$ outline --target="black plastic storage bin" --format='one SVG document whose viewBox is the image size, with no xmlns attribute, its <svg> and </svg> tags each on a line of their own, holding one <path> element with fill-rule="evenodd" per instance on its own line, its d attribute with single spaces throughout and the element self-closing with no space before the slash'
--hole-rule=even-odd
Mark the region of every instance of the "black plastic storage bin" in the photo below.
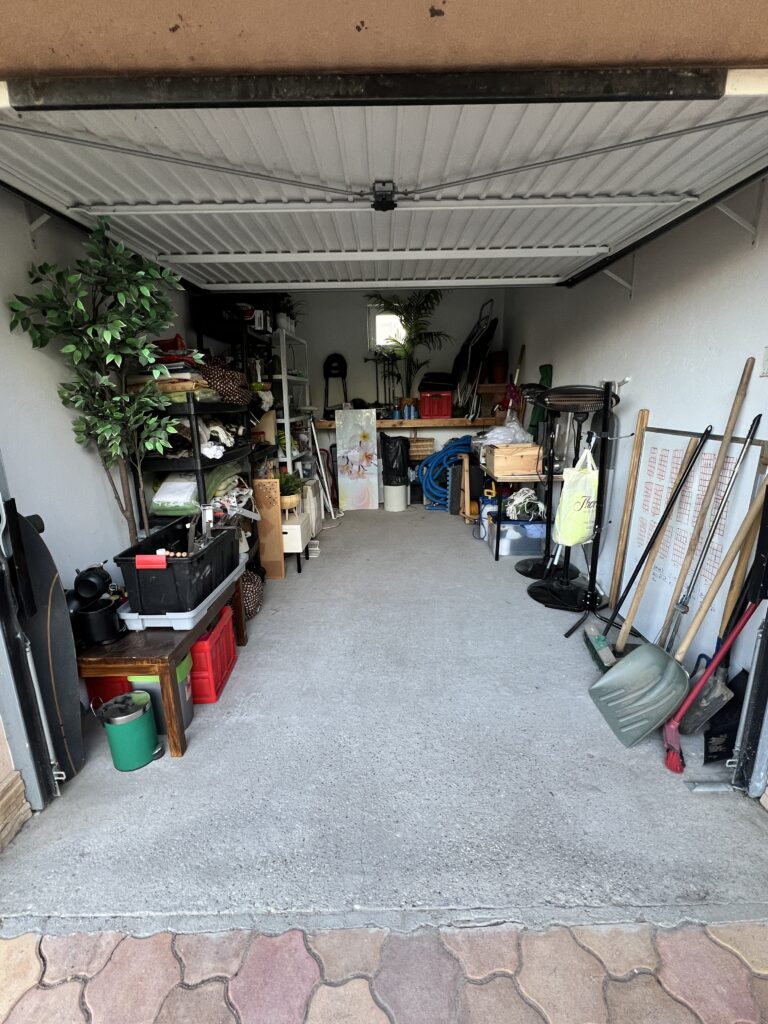
<svg viewBox="0 0 768 1024">
<path fill-rule="evenodd" d="M 116 556 L 113 560 L 122 572 L 132 611 L 144 614 L 189 611 L 201 604 L 237 567 L 239 559 L 237 532 L 234 528 L 213 529 L 213 539 L 203 550 L 183 558 L 168 558 L 165 567 L 136 568 L 136 556 L 153 555 L 159 547 L 178 552 L 186 550 L 189 518 L 181 518 L 152 533 L 147 538 Z"/>
</svg>

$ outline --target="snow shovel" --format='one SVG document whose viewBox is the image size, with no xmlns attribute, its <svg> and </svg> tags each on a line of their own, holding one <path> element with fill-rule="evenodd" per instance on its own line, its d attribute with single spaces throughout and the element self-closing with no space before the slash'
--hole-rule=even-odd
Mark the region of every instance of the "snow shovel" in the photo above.
<svg viewBox="0 0 768 1024">
<path fill-rule="evenodd" d="M 646 644 L 636 648 L 590 687 L 590 696 L 616 736 L 627 747 L 634 746 L 669 719 L 687 696 L 690 676 L 681 664 L 754 523 L 762 513 L 766 489 L 764 484 L 751 504 L 747 515 L 726 554 L 674 657 L 655 644 Z"/>
</svg>

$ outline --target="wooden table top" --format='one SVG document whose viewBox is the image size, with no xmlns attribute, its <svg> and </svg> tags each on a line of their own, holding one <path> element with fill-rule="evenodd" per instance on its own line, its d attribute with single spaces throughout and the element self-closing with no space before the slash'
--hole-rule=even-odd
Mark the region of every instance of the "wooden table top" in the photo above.
<svg viewBox="0 0 768 1024">
<path fill-rule="evenodd" d="M 492 473 L 485 467 L 483 467 L 485 475 L 489 477 L 498 483 L 546 483 L 546 474 L 530 474 L 496 475 Z M 562 474 L 555 474 L 553 478 L 554 482 L 562 482 L 563 478 Z"/>
<path fill-rule="evenodd" d="M 150 628 L 140 631 L 129 631 L 113 644 L 91 646 L 78 654 L 78 667 L 81 675 L 102 673 L 107 668 L 134 663 L 138 664 L 177 661 L 189 651 L 193 643 L 207 631 L 213 620 L 232 597 L 239 582 L 238 578 L 227 589 L 211 606 L 198 624 L 189 630 L 181 630 Z"/>
<path fill-rule="evenodd" d="M 178 631 L 170 629 L 159 629 L 154 628 L 141 631 L 129 631 L 113 644 L 92 646 L 78 655 L 78 664 L 82 666 L 97 663 L 103 668 L 105 660 L 133 661 L 166 660 L 175 653 L 188 639 L 190 631 Z"/>
</svg>

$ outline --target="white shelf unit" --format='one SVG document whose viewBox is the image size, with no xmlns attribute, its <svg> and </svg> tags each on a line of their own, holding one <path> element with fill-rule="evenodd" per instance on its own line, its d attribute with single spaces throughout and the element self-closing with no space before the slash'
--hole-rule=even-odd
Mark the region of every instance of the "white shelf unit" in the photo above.
<svg viewBox="0 0 768 1024">
<path fill-rule="evenodd" d="M 277 417 L 277 422 L 285 431 L 285 458 L 284 462 L 287 472 L 291 473 L 298 464 L 299 470 L 312 455 L 312 442 L 309 427 L 309 415 L 301 413 L 298 409 L 311 405 L 308 373 L 308 343 L 280 328 L 272 334 L 273 347 L 279 353 L 281 372 L 272 378 L 281 385 L 283 405 L 283 415 Z M 309 439 L 309 450 L 294 458 L 291 450 L 291 424 L 306 422 Z"/>
</svg>

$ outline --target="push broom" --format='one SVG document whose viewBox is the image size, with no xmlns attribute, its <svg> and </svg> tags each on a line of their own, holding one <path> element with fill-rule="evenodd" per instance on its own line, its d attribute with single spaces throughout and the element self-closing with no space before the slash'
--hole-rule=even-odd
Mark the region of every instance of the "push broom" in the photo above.
<svg viewBox="0 0 768 1024">
<path fill-rule="evenodd" d="M 697 700 L 704 688 L 752 617 L 768 594 L 768 502 L 764 485 L 753 503 L 746 519 L 720 567 L 710 590 L 721 585 L 730 566 L 735 559 L 762 507 L 762 513 L 755 555 L 744 592 L 745 608 L 707 668 L 673 716 L 664 724 L 663 735 L 665 747 L 665 767 L 676 774 L 684 773 L 685 763 L 680 743 L 680 724 L 684 716 Z"/>
</svg>

